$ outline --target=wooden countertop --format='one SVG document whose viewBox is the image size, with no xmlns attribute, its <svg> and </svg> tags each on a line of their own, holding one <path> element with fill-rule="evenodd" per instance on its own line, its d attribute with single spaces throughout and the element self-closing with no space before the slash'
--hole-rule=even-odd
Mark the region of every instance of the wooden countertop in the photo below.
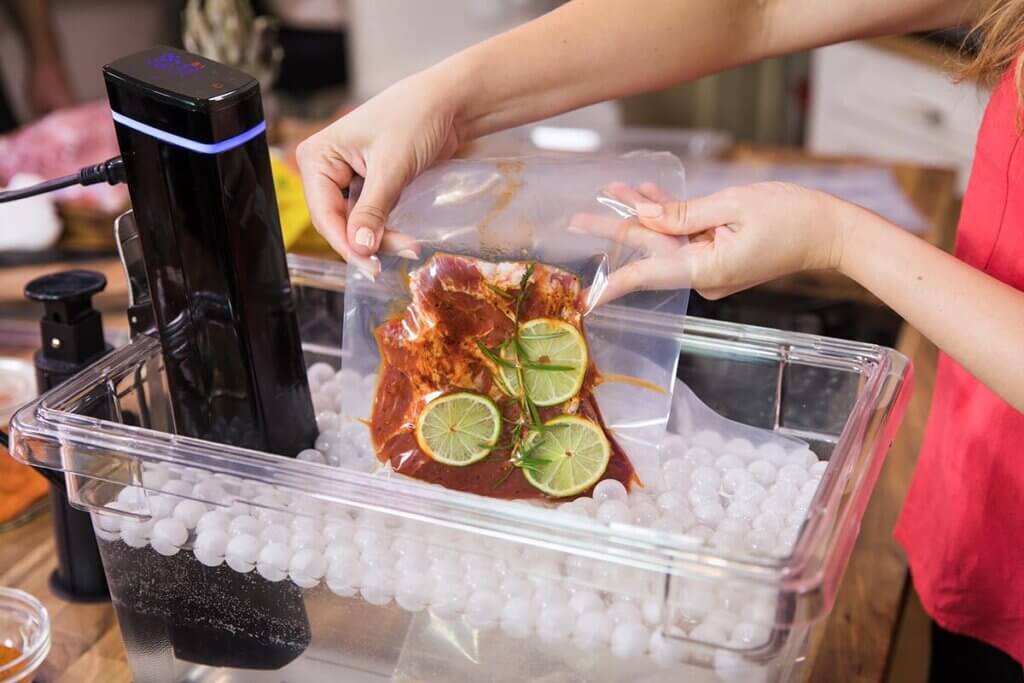
<svg viewBox="0 0 1024 683">
<path fill-rule="evenodd" d="M 928 413 L 936 359 L 936 350 L 913 329 L 905 326 L 897 347 L 915 362 L 915 388 L 902 427 L 882 469 L 831 614 L 813 642 L 803 669 L 809 682 L 854 681 L 858 683 L 884 680 L 894 633 L 902 608 L 907 577 L 904 557 L 892 537 L 892 529 L 907 490 Z M 0 585 L 19 587 L 33 594 L 47 606 L 53 622 L 53 649 L 36 680 L 47 683 L 112 682 L 131 681 L 119 632 L 110 604 L 87 605 L 66 603 L 50 593 L 46 583 L 56 560 L 48 513 L 16 529 L 0 533 Z M 954 177 L 951 171 L 896 164 L 895 175 L 907 194 L 934 226 L 928 240 L 941 245 L 951 244 Z M 824 273 L 791 283 L 794 293 L 823 292 L 865 302 L 874 300 L 856 286 Z M 803 153 L 784 150 L 739 149 L 734 157 L 767 161 L 814 161 Z"/>
</svg>

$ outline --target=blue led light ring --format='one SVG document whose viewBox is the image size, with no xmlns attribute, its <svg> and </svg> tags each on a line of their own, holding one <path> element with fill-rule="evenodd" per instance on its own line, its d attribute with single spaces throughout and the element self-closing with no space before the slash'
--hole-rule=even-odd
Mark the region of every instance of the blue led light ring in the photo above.
<svg viewBox="0 0 1024 683">
<path fill-rule="evenodd" d="M 134 130 L 172 145 L 203 154 L 218 154 L 242 145 L 266 131 L 266 122 L 262 121 L 248 130 L 222 141 L 214 143 L 205 143 L 171 133 L 133 119 L 117 112 L 111 112 L 114 121 Z"/>
</svg>

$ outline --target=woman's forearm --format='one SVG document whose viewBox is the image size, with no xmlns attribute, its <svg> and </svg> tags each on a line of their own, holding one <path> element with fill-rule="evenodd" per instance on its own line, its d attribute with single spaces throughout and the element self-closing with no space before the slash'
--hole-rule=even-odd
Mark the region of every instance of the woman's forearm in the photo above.
<svg viewBox="0 0 1024 683">
<path fill-rule="evenodd" d="M 598 102 L 662 88 L 766 57 L 793 52 L 848 39 L 947 26 L 970 18 L 974 0 L 665 0 L 575 0 L 550 13 L 457 54 L 434 69 L 454 91 L 456 125 L 461 141 Z"/>
<path fill-rule="evenodd" d="M 1024 411 L 1024 293 L 976 269 L 867 211 L 852 206 L 850 213 L 842 222 L 842 252 L 839 269 L 873 293 L 978 379 L 1019 410 Z"/>
</svg>

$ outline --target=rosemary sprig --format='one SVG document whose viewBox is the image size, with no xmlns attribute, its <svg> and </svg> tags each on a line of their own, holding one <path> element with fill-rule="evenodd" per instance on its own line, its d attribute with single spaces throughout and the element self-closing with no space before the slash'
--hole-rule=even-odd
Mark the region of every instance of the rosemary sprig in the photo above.
<svg viewBox="0 0 1024 683">
<path fill-rule="evenodd" d="M 511 361 L 502 358 L 487 347 L 483 342 L 478 339 L 475 342 L 482 354 L 495 364 L 499 366 L 514 370 L 518 369 L 518 365 Z"/>
</svg>

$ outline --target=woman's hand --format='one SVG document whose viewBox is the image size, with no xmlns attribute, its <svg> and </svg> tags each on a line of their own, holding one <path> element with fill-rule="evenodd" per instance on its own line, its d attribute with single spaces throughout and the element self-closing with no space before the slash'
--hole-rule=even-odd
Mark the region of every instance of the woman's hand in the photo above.
<svg viewBox="0 0 1024 683">
<path fill-rule="evenodd" d="M 633 208 L 638 217 L 624 223 L 587 215 L 575 216 L 570 229 L 628 242 L 643 249 L 649 255 L 614 272 L 601 296 L 602 303 L 636 290 L 688 287 L 713 300 L 800 270 L 839 268 L 842 257 L 842 223 L 850 205 L 832 196 L 791 184 L 772 182 L 732 188 L 695 200 L 676 201 L 651 184 L 633 188 L 617 184 L 605 190 L 610 197 Z"/>
<path fill-rule="evenodd" d="M 454 106 L 444 73 L 427 71 L 399 82 L 301 143 L 295 151 L 313 224 L 317 230 L 339 254 L 374 278 L 380 271 L 380 262 L 374 255 L 380 249 L 415 258 L 413 246 L 407 237 L 385 229 L 385 221 L 406 184 L 436 160 L 450 157 L 459 146 L 454 124 Z M 341 191 L 352 184 L 357 175 L 365 180 L 351 210 Z"/>
</svg>

